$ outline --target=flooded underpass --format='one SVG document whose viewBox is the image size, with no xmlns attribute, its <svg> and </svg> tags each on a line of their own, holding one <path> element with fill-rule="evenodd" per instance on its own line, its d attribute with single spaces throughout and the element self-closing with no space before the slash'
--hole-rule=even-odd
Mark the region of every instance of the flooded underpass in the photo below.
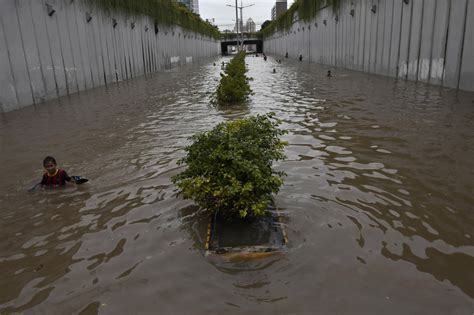
<svg viewBox="0 0 474 315">
<path fill-rule="evenodd" d="M 218 83 L 221 62 L 228 59 L 220 58 L 93 90 L 0 116 L 0 276 L 0 313 L 51 314 L 171 314 L 241 312 L 344 314 L 352 313 L 395 314 L 473 314 L 474 307 L 474 94 L 342 70 L 332 69 L 333 77 L 326 77 L 327 68 L 289 60 L 278 63 L 271 56 L 267 62 L 249 55 L 246 60 L 254 94 L 248 104 L 229 109 L 215 108 L 208 103 Z M 285 183 L 275 199 L 288 235 L 289 244 L 281 254 L 257 259 L 223 259 L 205 255 L 204 247 L 208 217 L 205 211 L 196 209 L 191 202 L 176 196 L 177 189 L 169 179 L 183 169 L 175 163 L 181 158 L 192 134 L 210 129 L 219 122 L 274 111 L 288 133 L 287 159 L 275 166 L 286 173 Z M 27 193 L 27 189 L 41 179 L 43 157 L 52 154 L 69 174 L 87 177 L 90 181 L 84 185 L 56 190 Z"/>
</svg>

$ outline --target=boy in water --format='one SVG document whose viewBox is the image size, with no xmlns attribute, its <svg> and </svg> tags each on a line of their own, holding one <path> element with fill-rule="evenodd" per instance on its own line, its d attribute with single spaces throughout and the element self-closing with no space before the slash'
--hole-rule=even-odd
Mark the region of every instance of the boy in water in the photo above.
<svg viewBox="0 0 474 315">
<path fill-rule="evenodd" d="M 43 161 L 43 165 L 46 171 L 46 172 L 43 176 L 40 184 L 42 187 L 53 188 L 65 186 L 66 182 L 70 182 L 72 180 L 70 176 L 64 170 L 57 168 L 57 164 L 56 159 L 48 155 Z"/>
</svg>

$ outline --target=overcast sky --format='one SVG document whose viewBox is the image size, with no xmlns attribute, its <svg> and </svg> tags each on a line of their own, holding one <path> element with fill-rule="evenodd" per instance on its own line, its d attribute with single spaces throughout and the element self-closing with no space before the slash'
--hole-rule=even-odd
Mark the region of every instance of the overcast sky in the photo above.
<svg viewBox="0 0 474 315">
<path fill-rule="evenodd" d="M 199 11 L 200 15 L 204 20 L 214 18 L 220 30 L 228 29 L 232 30 L 235 24 L 235 8 L 228 7 L 226 4 L 235 5 L 235 0 L 199 0 Z M 257 25 L 257 32 L 260 28 L 260 25 L 266 20 L 270 20 L 271 16 L 271 10 L 275 3 L 275 0 L 243 0 L 243 7 L 254 3 L 254 6 L 243 9 L 243 13 L 244 21 L 251 17 Z M 288 0 L 288 8 L 293 2 L 293 0 Z M 238 5 L 241 5 L 240 0 L 238 0 Z M 240 17 L 240 9 L 239 11 L 239 19 Z"/>
</svg>

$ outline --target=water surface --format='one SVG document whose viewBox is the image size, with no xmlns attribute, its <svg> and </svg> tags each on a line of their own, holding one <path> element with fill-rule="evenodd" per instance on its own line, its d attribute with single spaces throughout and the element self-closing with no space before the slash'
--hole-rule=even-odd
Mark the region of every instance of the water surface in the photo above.
<svg viewBox="0 0 474 315">
<path fill-rule="evenodd" d="M 209 105 L 210 96 L 218 84 L 221 58 L 86 92 L 0 116 L 0 265 L 0 313 L 67 314 L 124 314 L 256 312 L 304 313 L 347 313 L 400 314 L 406 313 L 471 314 L 474 310 L 474 94 L 442 89 L 412 82 L 396 82 L 389 78 L 331 68 L 334 77 L 326 78 L 327 68 L 289 60 L 278 65 L 272 57 L 265 63 L 262 58 L 247 57 L 253 93 L 249 104 L 230 109 L 215 108 Z M 227 260 L 206 256 L 203 248 L 208 217 L 189 201 L 178 198 L 169 178 L 183 169 L 176 165 L 191 134 L 210 129 L 219 122 L 274 111 L 288 132 L 287 159 L 275 166 L 287 173 L 285 183 L 275 201 L 282 214 L 289 238 L 288 248 L 280 255 L 254 260 Z M 52 191 L 26 192 L 42 175 L 41 160 L 47 155 L 53 155 L 68 173 L 89 178 L 90 182 L 81 186 Z"/>
</svg>

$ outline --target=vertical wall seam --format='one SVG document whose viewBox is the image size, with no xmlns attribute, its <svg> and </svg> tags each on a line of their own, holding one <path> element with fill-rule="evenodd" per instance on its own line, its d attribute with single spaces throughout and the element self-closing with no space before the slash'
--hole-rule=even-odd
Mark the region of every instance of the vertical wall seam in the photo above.
<svg viewBox="0 0 474 315">
<path fill-rule="evenodd" d="M 55 82 L 56 92 L 58 99 L 60 95 L 58 82 L 56 74 L 56 67 L 53 59 L 52 52 L 51 43 L 48 25 L 47 24 L 46 18 L 44 14 L 42 14 L 46 32 L 48 45 L 49 48 L 50 58 L 52 69 L 53 75 Z M 42 5 L 44 5 L 44 4 L 42 1 Z"/>
<path fill-rule="evenodd" d="M 28 78 L 31 96 L 32 96 L 33 104 L 35 106 L 36 102 L 30 73 L 30 69 L 27 58 L 24 42 L 23 34 L 19 18 L 18 6 L 18 2 L 16 1 L 15 0 L 15 4 L 16 18 L 20 35 L 20 40 L 22 48 L 25 64 L 27 71 Z"/>
<path fill-rule="evenodd" d="M 125 71 L 125 76 L 128 81 L 129 78 L 129 70 L 127 66 L 127 54 L 126 52 L 128 47 L 125 45 L 124 38 L 124 31 L 122 31 L 121 33 L 120 31 L 121 40 L 123 51 L 123 63 Z M 127 23 L 125 19 L 125 28 L 127 25 Z M 130 77 L 131 79 L 131 76 Z"/>
<path fill-rule="evenodd" d="M 148 32 L 147 40 L 148 46 L 148 54 L 150 62 L 149 64 L 150 68 L 150 70 L 149 68 L 150 73 L 154 73 L 155 64 L 154 55 L 154 43 L 153 41 L 151 32 Z"/>
<path fill-rule="evenodd" d="M 459 88 L 461 76 L 462 65 L 464 53 L 464 47 L 466 30 L 467 20 L 467 15 L 469 7 L 469 0 L 466 0 L 464 17 L 464 21 L 462 37 L 459 61 L 457 67 L 457 73 L 458 75 L 456 89 L 459 90 Z"/>
<path fill-rule="evenodd" d="M 365 50 L 366 36 L 367 22 L 367 18 L 365 18 L 364 21 L 364 34 L 362 44 L 362 58 L 363 56 L 362 63 L 362 71 L 365 71 Z M 361 21 L 362 19 L 362 7 L 361 9 Z"/>
<path fill-rule="evenodd" d="M 154 72 L 157 72 L 159 68 L 158 52 L 157 35 L 152 33 L 151 35 L 152 45 L 152 51 L 154 63 Z M 198 58 L 194 51 L 192 51 L 193 55 L 197 57 L 195 58 Z M 195 45 L 191 44 L 192 47 L 195 47 L 193 46 Z M 193 42 L 193 40 L 190 41 Z"/>
<path fill-rule="evenodd" d="M 430 53 L 430 59 L 428 74 L 428 84 L 430 83 L 431 79 L 432 68 L 433 56 L 434 36 L 435 32 L 436 22 L 437 8 L 438 0 L 435 0 L 434 12 L 433 19 L 431 36 Z"/>
<path fill-rule="evenodd" d="M 87 19 L 84 24 L 86 35 L 86 40 L 89 52 L 90 63 L 91 67 L 90 67 L 92 79 L 94 87 L 99 86 L 101 85 L 100 78 L 100 74 L 99 69 L 100 71 L 99 63 L 97 55 L 96 43 L 93 25 L 93 21 L 91 27 L 91 22 L 87 22 Z M 97 72 L 98 77 L 96 78 L 99 82 L 94 82 L 94 68 L 93 70 L 94 65 Z M 87 7 L 86 10 L 88 10 Z M 91 35 L 92 32 L 92 37 Z"/>
<path fill-rule="evenodd" d="M 130 27 L 130 30 L 128 30 L 129 25 L 126 25 L 127 29 L 126 28 L 127 34 L 126 32 L 127 40 L 127 48 L 128 54 L 127 54 L 130 78 L 132 78 L 136 76 L 135 72 L 134 67 L 132 69 L 132 62 L 134 58 L 133 55 L 133 50 L 132 35 L 133 31 Z"/>
<path fill-rule="evenodd" d="M 421 61 L 420 63 L 421 51 L 421 46 L 423 38 L 423 30 L 424 18 L 424 14 L 425 0 L 422 0 L 422 12 L 421 16 L 420 35 L 418 49 L 417 64 L 417 68 L 415 82 L 418 82 L 419 72 Z"/>
<path fill-rule="evenodd" d="M 117 46 L 116 35 L 116 31 L 114 27 L 112 30 L 112 38 L 113 50 L 114 64 L 114 68 L 116 80 L 117 83 L 119 81 L 118 74 L 117 58 L 116 56 L 119 50 Z"/>
<path fill-rule="evenodd" d="M 408 45 L 406 58 L 407 58 L 406 62 L 407 66 L 407 70 L 405 76 L 405 81 L 409 80 L 408 79 L 409 69 L 410 55 L 411 43 L 412 27 L 413 15 L 414 7 L 414 3 L 415 2 L 411 1 L 411 11 L 410 16 L 409 29 L 408 27 L 409 32 Z"/>
<path fill-rule="evenodd" d="M 154 35 L 154 37 L 152 33 L 151 40 L 152 38 L 152 51 L 154 63 L 154 72 L 157 72 L 158 70 L 158 62 L 157 55 L 158 57 L 157 50 L 157 34 Z M 193 53 L 194 56 L 197 56 L 195 55 L 197 54 Z M 193 44 L 192 46 L 194 46 Z"/>
<path fill-rule="evenodd" d="M 73 10 L 74 10 L 74 14 L 76 29 L 78 40 L 79 48 L 79 52 L 81 60 L 82 69 L 84 80 L 84 86 L 86 90 L 87 88 L 87 78 L 86 71 L 84 63 L 84 59 L 82 47 L 80 40 L 79 26 L 78 22 L 77 11 L 75 2 L 72 2 Z"/>
<path fill-rule="evenodd" d="M 98 53 L 100 54 L 100 59 L 102 63 L 102 72 L 105 86 L 107 87 L 107 78 L 105 65 L 104 58 L 104 53 L 102 45 L 103 43 L 100 29 L 99 20 L 99 13 L 97 13 L 97 20 L 96 18 L 97 23 L 98 31 L 97 31 L 99 39 L 99 49 Z M 93 31 L 94 41 L 95 45 L 97 43 L 95 35 L 94 26 L 96 23 L 95 24 L 93 20 L 93 26 L 92 24 Z"/>
<path fill-rule="evenodd" d="M 112 66 L 110 60 L 109 46 L 109 42 L 107 32 L 108 34 L 107 25 L 108 27 L 107 22 L 105 18 L 104 12 L 102 10 L 101 15 L 101 21 L 103 25 L 103 27 L 101 29 L 105 31 L 105 37 L 104 41 L 105 41 L 106 52 L 107 62 L 109 69 L 109 75 L 111 75 L 113 81 Z M 104 74 L 106 73 L 105 66 L 104 67 Z M 99 30 L 99 34 L 100 34 L 100 30 Z M 103 59 L 104 61 L 104 56 Z"/>
<path fill-rule="evenodd" d="M 379 42 L 378 38 L 379 30 L 379 18 L 380 14 L 376 14 L 375 29 L 376 27 L 375 34 L 375 48 L 374 67 L 374 73 L 377 73 L 377 65 L 378 57 L 377 59 L 378 51 L 378 46 Z M 380 9 L 380 0 L 377 0 L 377 7 L 376 11 L 377 13 Z"/>
<path fill-rule="evenodd" d="M 309 27 L 308 32 L 308 60 L 310 64 L 311 62 L 311 30 Z"/>
<path fill-rule="evenodd" d="M 386 0 L 384 3 L 384 16 L 382 34 L 382 42 L 381 61 L 381 68 L 382 68 L 380 72 L 381 73 L 383 72 L 384 62 L 385 43 L 385 33 L 387 14 L 387 1 L 389 0 Z"/>
<path fill-rule="evenodd" d="M 38 41 L 38 37 L 36 29 L 35 20 L 33 17 L 32 7 L 31 5 L 31 1 L 28 1 L 33 28 L 33 32 L 35 40 L 36 51 L 37 51 L 40 70 L 40 71 L 42 79 L 44 94 L 48 96 L 46 81 L 42 64 L 40 51 Z"/>
<path fill-rule="evenodd" d="M 398 79 L 399 77 L 400 72 L 399 70 L 400 62 L 401 44 L 402 33 L 403 25 L 404 10 L 403 3 L 401 3 L 400 25 L 399 35 L 399 39 L 397 57 L 397 61 L 395 69 L 396 69 L 396 74 L 395 78 Z"/>
<path fill-rule="evenodd" d="M 129 39 L 129 45 L 127 45 L 128 55 L 128 63 L 130 78 L 133 78 L 135 74 L 134 71 L 134 69 L 132 69 L 133 51 L 133 47 L 131 47 L 132 43 L 131 43 L 131 34 L 129 34 L 130 36 L 128 37 Z"/>
<path fill-rule="evenodd" d="M 63 70 L 65 75 L 66 91 L 68 95 L 70 95 L 70 91 L 69 87 L 68 76 L 64 59 L 63 46 L 63 44 L 61 38 L 59 23 L 57 16 L 56 14 L 55 18 L 58 35 L 61 57 L 63 66 Z"/>
<path fill-rule="evenodd" d="M 100 86 L 100 79 L 99 82 L 95 82 L 94 77 L 94 72 L 93 68 L 95 62 L 95 66 L 98 70 L 98 65 L 97 60 L 95 57 L 95 53 L 93 52 L 95 44 L 96 43 L 91 43 L 91 38 L 90 33 L 91 33 L 89 25 L 88 22 L 84 23 L 84 28 L 86 39 L 86 45 L 88 50 L 90 70 L 91 76 L 91 80 L 94 88 L 95 87 Z"/>
<path fill-rule="evenodd" d="M 360 59 L 361 55 L 360 45 L 364 43 L 365 42 L 361 41 L 362 34 L 361 34 L 362 16 L 362 5 L 360 1 L 359 4 L 359 20 L 358 39 L 358 49 L 357 47 L 358 53 L 358 68 L 361 69 Z M 363 59 L 362 60 L 362 72 L 363 70 Z M 362 52 L 362 56 L 363 58 L 363 53 Z M 365 25 L 365 20 L 364 23 Z M 365 38 L 364 39 L 365 41 Z"/>
<path fill-rule="evenodd" d="M 148 31 L 146 31 L 142 34 L 144 34 L 144 54 L 147 62 L 147 66 L 145 72 L 149 74 L 151 74 L 152 73 L 151 68 L 152 66 L 152 62 L 150 56 L 150 48 L 148 38 Z"/>
<path fill-rule="evenodd" d="M 117 42 L 120 48 L 119 52 L 118 61 L 121 67 L 122 71 L 122 76 L 123 80 L 127 80 L 128 78 L 128 73 L 125 61 L 126 61 L 125 53 L 125 49 L 123 33 L 121 24 L 118 29 L 118 31 L 116 28 L 116 36 L 118 37 Z M 126 26 L 126 21 L 125 24 Z"/>
<path fill-rule="evenodd" d="M 74 75 L 76 83 L 77 92 L 79 92 L 79 86 L 77 76 L 77 69 L 73 51 L 73 48 L 71 38 L 72 38 L 70 28 L 70 24 L 69 19 L 67 13 L 67 7 L 65 10 L 66 22 L 69 40 L 69 45 L 71 50 L 71 54 L 74 70 Z"/>
<path fill-rule="evenodd" d="M 333 23 L 330 23 L 330 25 L 334 23 L 334 40 L 333 45 L 331 45 L 334 50 L 334 53 L 332 54 L 330 54 L 334 56 L 334 66 L 337 67 L 337 53 L 338 49 L 337 42 L 337 24 L 331 20 L 329 20 Z M 331 61 L 330 62 L 331 64 Z"/>
<path fill-rule="evenodd" d="M 135 39 L 134 35 L 135 29 L 131 29 L 130 35 L 130 39 L 131 51 L 132 60 L 131 64 L 133 65 L 133 69 L 131 69 L 132 77 L 135 76 L 135 77 L 139 76 L 137 74 L 135 55 Z"/>
<path fill-rule="evenodd" d="M 369 37 L 369 47 L 368 64 L 368 73 L 371 73 L 371 67 L 372 51 L 371 47 L 372 39 L 372 33 L 373 33 L 372 29 L 372 25 L 373 17 L 372 17 L 369 12 L 370 19 L 369 20 L 369 32 L 370 30 Z M 371 5 L 373 4 L 372 0 L 370 1 Z"/>
<path fill-rule="evenodd" d="M 141 54 L 143 66 L 145 76 L 146 78 L 147 72 L 147 64 L 145 54 L 144 43 L 143 38 L 143 34 L 144 33 L 140 32 L 140 38 L 141 50 Z"/>
<path fill-rule="evenodd" d="M 352 2 L 349 8 L 349 17 L 347 17 L 348 21 L 347 25 L 348 29 L 348 37 L 351 41 L 349 47 L 349 59 L 348 61 L 350 65 L 350 69 L 354 69 L 356 68 L 355 63 L 355 41 L 356 43 L 355 36 L 356 21 L 355 6 L 353 2 Z M 350 16 L 350 10 L 354 8 L 354 16 Z"/>
<path fill-rule="evenodd" d="M 5 30 L 5 24 L 4 24 L 2 16 L 0 14 L 0 22 L 2 25 L 2 30 L 5 41 L 5 44 L 8 58 L 9 62 L 10 69 L 11 75 L 13 82 L 14 89 L 16 101 L 18 107 L 20 104 L 19 98 L 18 96 L 16 80 L 14 72 L 13 67 L 11 60 L 11 55 Z"/>
<path fill-rule="evenodd" d="M 104 18 L 104 13 L 101 9 L 99 14 L 99 11 L 97 14 L 99 18 L 100 15 L 100 21 L 98 18 L 98 26 L 99 40 L 101 44 L 101 52 L 103 68 L 105 85 L 107 88 L 107 79 L 108 75 L 111 75 L 111 69 L 109 51 L 106 27 L 107 26 L 106 22 Z M 108 66 L 108 72 L 105 67 L 106 63 Z M 105 50 L 104 52 L 103 46 L 105 43 Z M 102 35 L 104 36 L 102 39 Z"/>
<path fill-rule="evenodd" d="M 351 55 L 352 67 L 353 69 L 356 68 L 355 63 L 355 44 L 356 40 L 355 37 L 356 31 L 355 33 L 356 25 L 356 20 L 355 15 L 354 13 L 354 17 L 350 20 L 353 21 L 353 32 L 352 36 L 353 40 L 352 47 L 352 57 Z M 355 8 L 354 11 L 355 13 Z"/>
<path fill-rule="evenodd" d="M 338 18 L 339 21 L 340 19 L 339 25 L 340 23 L 341 51 L 340 56 L 342 65 L 345 69 L 346 66 L 346 55 L 347 43 L 347 39 L 345 27 L 346 23 L 345 24 L 345 19 L 342 15 L 341 9 L 339 9 Z"/>
<path fill-rule="evenodd" d="M 451 0 L 449 0 L 448 5 L 446 24 L 446 34 L 444 40 L 445 41 L 444 44 L 443 54 L 444 56 L 443 61 L 443 65 L 441 82 L 441 86 L 444 86 L 445 69 L 447 56 L 447 47 L 449 34 L 449 30 L 451 15 L 451 7 L 452 3 Z"/>
<path fill-rule="evenodd" d="M 352 21 L 347 18 L 347 10 L 345 10 L 343 18 L 345 28 L 344 29 L 345 38 L 346 38 L 344 54 L 344 64 L 346 68 L 351 64 L 350 60 L 351 42 L 352 33 L 351 32 L 350 25 Z"/>
<path fill-rule="evenodd" d="M 395 5 L 395 0 L 391 0 L 392 2 L 392 12 L 391 19 L 390 34 L 389 53 L 388 57 L 387 76 L 391 75 L 390 74 L 391 58 L 392 50 L 393 32 L 394 17 Z M 390 0 L 386 0 L 388 1 Z"/>
</svg>

